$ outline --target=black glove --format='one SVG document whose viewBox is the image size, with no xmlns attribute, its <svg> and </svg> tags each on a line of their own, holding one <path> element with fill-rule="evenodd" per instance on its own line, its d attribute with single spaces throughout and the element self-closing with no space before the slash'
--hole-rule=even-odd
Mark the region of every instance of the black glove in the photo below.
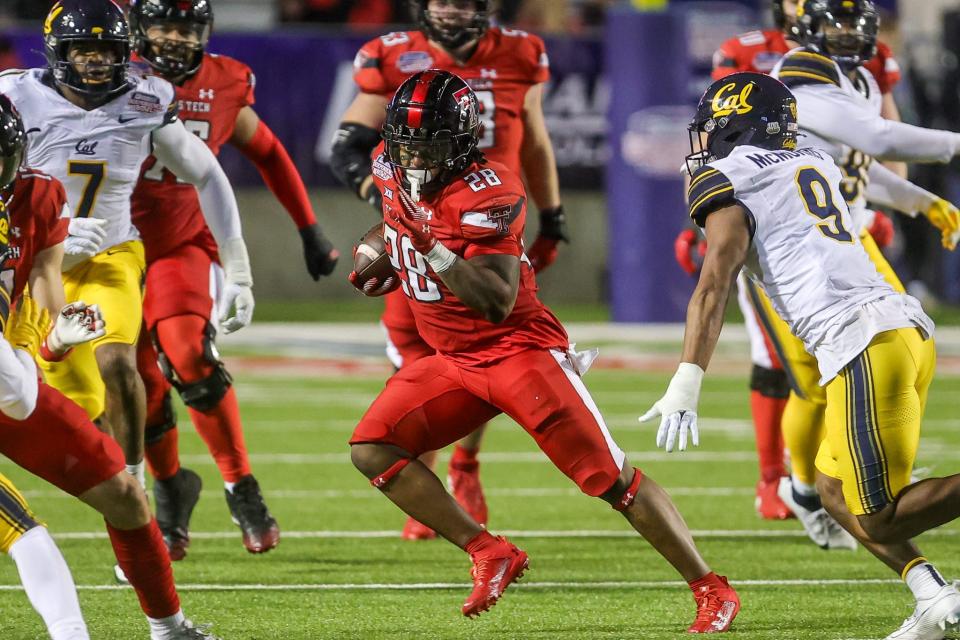
<svg viewBox="0 0 960 640">
<path fill-rule="evenodd" d="M 339 257 L 339 253 L 330 241 L 323 233 L 319 225 L 315 222 L 299 230 L 303 245 L 304 256 L 308 272 L 316 282 L 321 276 L 329 275 L 334 271 Z"/>
<path fill-rule="evenodd" d="M 561 204 L 554 208 L 544 209 L 539 212 L 540 223 L 539 236 L 553 240 L 562 241 L 569 243 L 570 241 L 566 224 L 565 213 Z"/>
</svg>

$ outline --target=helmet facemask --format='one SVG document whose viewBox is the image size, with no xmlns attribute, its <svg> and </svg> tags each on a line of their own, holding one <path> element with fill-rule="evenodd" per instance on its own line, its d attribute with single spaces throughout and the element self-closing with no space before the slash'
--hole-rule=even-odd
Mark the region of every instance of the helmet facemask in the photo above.
<svg viewBox="0 0 960 640">
<path fill-rule="evenodd" d="M 106 99 L 124 90 L 127 85 L 127 75 L 131 49 L 128 41 L 124 41 L 88 38 L 63 39 L 58 43 L 59 53 L 57 61 L 50 67 L 56 82 L 85 97 L 95 99 Z"/>
<path fill-rule="evenodd" d="M 821 26 L 824 50 L 826 54 L 837 62 L 844 71 L 850 71 L 871 59 L 875 55 L 879 21 L 866 15 L 857 16 L 849 14 L 835 17 L 831 15 L 829 21 L 825 21 Z"/>
<path fill-rule="evenodd" d="M 414 9 L 419 28 L 432 40 L 449 50 L 455 50 L 479 39 L 484 35 L 489 26 L 490 17 L 489 0 L 416 0 Z M 429 8 L 432 3 L 434 8 Z"/>
<path fill-rule="evenodd" d="M 169 77 L 178 77 L 191 74 L 199 67 L 212 30 L 209 23 L 181 21 L 156 21 L 144 20 L 139 23 L 139 31 L 136 35 L 139 55 L 153 68 L 163 75 Z"/>
<path fill-rule="evenodd" d="M 475 146 L 472 142 L 470 134 L 454 135 L 450 130 L 442 130 L 428 136 L 421 131 L 402 126 L 395 127 L 388 124 L 384 126 L 383 131 L 387 158 L 397 171 L 403 186 L 416 197 L 416 192 L 427 194 L 434 193 L 450 182 L 453 177 L 464 170 L 472 161 Z"/>
</svg>

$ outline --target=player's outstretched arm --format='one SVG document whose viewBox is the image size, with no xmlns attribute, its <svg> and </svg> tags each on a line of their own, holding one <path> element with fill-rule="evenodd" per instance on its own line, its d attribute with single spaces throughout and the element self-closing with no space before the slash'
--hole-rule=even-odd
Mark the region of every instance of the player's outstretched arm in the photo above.
<svg viewBox="0 0 960 640">
<path fill-rule="evenodd" d="M 318 224 L 303 180 L 284 146 L 250 106 L 246 106 L 238 114 L 231 141 L 257 167 L 267 186 L 283 206 L 296 225 L 302 240 L 307 269 L 314 280 L 319 280 L 320 276 L 331 274 L 336 266 L 339 254 Z"/>
<path fill-rule="evenodd" d="M 569 242 L 565 216 L 560 197 L 559 180 L 554 152 L 543 114 L 542 103 L 543 83 L 530 88 L 525 97 L 522 115 L 524 127 L 523 143 L 521 149 L 521 159 L 529 193 L 539 210 L 540 226 L 537 238 L 527 254 L 537 273 L 548 267 L 557 259 L 559 241 Z"/>
<path fill-rule="evenodd" d="M 252 274 L 246 247 L 242 235 L 240 218 L 235 197 L 228 179 L 210 149 L 196 136 L 188 132 L 179 120 L 175 121 L 154 131 L 153 136 L 154 155 L 176 175 L 197 187 L 203 215 L 217 243 L 225 275 L 225 286 L 219 302 L 221 327 L 228 334 L 250 324 L 253 315 Z"/>
<path fill-rule="evenodd" d="M 885 119 L 851 102 L 839 88 L 818 85 L 814 87 L 796 87 L 794 92 L 797 99 L 801 128 L 809 130 L 825 139 L 844 144 L 880 160 L 897 160 L 907 162 L 948 162 L 960 152 L 960 134 L 945 130 L 927 129 Z"/>
<path fill-rule="evenodd" d="M 664 395 L 639 420 L 645 422 L 660 416 L 661 420 L 657 435 L 657 447 L 663 446 L 669 453 L 678 442 L 681 451 L 686 448 L 688 431 L 694 445 L 698 445 L 697 412 L 702 377 L 717 343 L 723 322 L 724 313 L 733 282 L 745 261 L 750 240 L 746 211 L 739 205 L 731 205 L 712 212 L 706 217 L 705 228 L 708 246 L 699 281 L 688 306 L 682 360 Z"/>
<path fill-rule="evenodd" d="M 869 167 L 870 181 L 867 190 L 867 199 L 881 205 L 892 207 L 913 217 L 920 213 L 924 214 L 933 225 L 941 231 L 943 247 L 953 251 L 960 240 L 960 213 L 955 206 L 932 193 L 904 179 L 888 168 L 876 162 Z"/>
</svg>

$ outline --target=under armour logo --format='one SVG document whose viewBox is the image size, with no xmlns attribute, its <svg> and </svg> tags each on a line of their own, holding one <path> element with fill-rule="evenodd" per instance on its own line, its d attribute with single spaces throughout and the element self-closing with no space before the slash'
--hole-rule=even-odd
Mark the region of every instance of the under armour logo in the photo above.
<svg viewBox="0 0 960 640">
<path fill-rule="evenodd" d="M 21 229 L 18 227 L 12 227 L 11 230 L 11 234 L 16 238 L 20 238 L 21 236 Z"/>
<path fill-rule="evenodd" d="M 213 100 L 215 96 L 215 91 L 212 89 L 200 89 L 198 94 L 200 100 Z"/>
<path fill-rule="evenodd" d="M 85 155 L 95 155 L 97 146 L 100 141 L 89 142 L 86 138 L 82 139 L 76 144 L 75 149 L 78 154 Z"/>
<path fill-rule="evenodd" d="M 481 78 L 488 79 L 495 79 L 498 77 L 496 69 L 492 69 L 482 68 L 481 71 Z"/>
</svg>

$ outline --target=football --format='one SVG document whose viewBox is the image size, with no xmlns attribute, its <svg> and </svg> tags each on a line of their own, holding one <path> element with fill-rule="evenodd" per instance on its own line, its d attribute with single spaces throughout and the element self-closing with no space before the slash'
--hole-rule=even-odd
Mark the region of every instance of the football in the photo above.
<svg viewBox="0 0 960 640">
<path fill-rule="evenodd" d="M 359 242 L 354 248 L 354 271 L 358 274 L 357 284 L 362 285 L 372 278 L 377 278 L 379 283 L 383 283 L 385 279 L 394 274 L 383 235 L 383 224 L 377 224 L 368 230 L 362 237 Z"/>
</svg>

